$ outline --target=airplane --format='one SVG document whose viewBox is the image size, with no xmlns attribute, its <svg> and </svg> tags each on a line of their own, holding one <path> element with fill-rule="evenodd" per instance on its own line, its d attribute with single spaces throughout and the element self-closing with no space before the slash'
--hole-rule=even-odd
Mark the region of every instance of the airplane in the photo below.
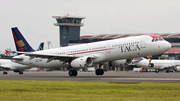
<svg viewBox="0 0 180 101">
<path fill-rule="evenodd" d="M 26 40 L 22 35 L 18 29 L 19 28 L 14 27 L 16 28 L 12 28 L 13 35 L 15 42 L 17 52 L 18 51 L 27 52 L 31 52 L 36 50 L 32 49 L 32 47 L 28 44 Z M 32 68 L 32 66 L 24 65 L 17 63 L 13 62 L 9 59 L 0 59 L 0 67 L 4 69 L 4 70 L 3 74 L 7 74 L 7 71 L 5 70 L 13 70 L 15 72 L 19 72 L 19 74 L 23 74 L 23 70 L 26 69 Z M 39 46 L 37 50 L 38 51 L 43 50 L 44 44 L 44 42 L 42 42 Z M 5 50 L 7 54 L 8 52 L 9 54 L 9 51 Z M 11 52 L 13 52 L 12 50 Z"/>
<path fill-rule="evenodd" d="M 5 49 L 5 54 L 4 55 L 8 56 L 9 55 L 9 51 Z"/>
<path fill-rule="evenodd" d="M 157 55 L 167 51 L 171 48 L 171 44 L 163 39 L 162 37 L 155 35 L 143 35 L 139 36 L 131 37 L 110 40 L 97 42 L 78 45 L 64 47 L 45 50 L 33 52 L 16 52 L 23 54 L 18 56 L 13 57 L 13 62 L 16 62 L 21 64 L 33 66 L 43 68 L 59 68 L 68 66 L 72 69 L 68 71 L 69 76 L 77 76 L 77 70 L 75 69 L 78 69 L 86 67 L 91 67 L 99 64 L 99 69 L 95 70 L 96 75 L 102 75 L 104 74 L 104 70 L 100 68 L 105 62 L 110 62 L 123 59 L 125 60 L 123 62 L 127 60 L 127 59 L 131 60 L 131 58 L 147 56 L 149 56 L 151 60 L 151 55 Z M 148 65 L 153 66 L 153 62 L 152 64 L 150 60 Z"/>
<path fill-rule="evenodd" d="M 170 69 L 174 69 L 176 71 L 180 71 L 180 60 L 154 60 L 154 59 L 150 61 L 154 64 L 154 67 L 150 67 L 148 66 L 149 64 L 149 60 L 145 58 L 141 57 L 139 58 L 138 58 L 131 63 L 134 64 L 139 67 L 146 69 L 155 69 L 156 74 L 157 73 L 161 70 L 165 70 L 167 74 L 168 72 L 169 74 Z"/>
</svg>

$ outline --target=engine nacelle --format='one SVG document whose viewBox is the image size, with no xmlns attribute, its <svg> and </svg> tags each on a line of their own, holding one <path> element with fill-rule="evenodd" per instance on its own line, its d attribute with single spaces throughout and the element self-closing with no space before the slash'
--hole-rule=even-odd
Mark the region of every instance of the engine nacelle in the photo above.
<svg viewBox="0 0 180 101">
<path fill-rule="evenodd" d="M 177 66 L 177 68 L 176 66 L 174 70 L 176 71 L 180 71 L 180 66 Z"/>
<path fill-rule="evenodd" d="M 70 64 L 72 68 L 78 68 L 89 67 L 93 65 L 93 61 L 92 58 L 88 57 L 83 57 L 75 59 L 73 61 L 72 60 Z"/>
<path fill-rule="evenodd" d="M 132 63 L 132 59 L 123 59 L 121 60 L 116 60 L 109 62 L 109 65 L 115 67 L 121 67 L 126 66 Z"/>
</svg>

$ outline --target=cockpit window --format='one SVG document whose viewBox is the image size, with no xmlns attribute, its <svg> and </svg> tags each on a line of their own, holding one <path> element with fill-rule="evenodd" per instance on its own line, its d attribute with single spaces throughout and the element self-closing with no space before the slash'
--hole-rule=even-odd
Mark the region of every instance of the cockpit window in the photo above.
<svg viewBox="0 0 180 101">
<path fill-rule="evenodd" d="M 156 38 L 151 40 L 153 41 L 151 42 L 163 41 L 165 40 L 162 38 Z"/>
<path fill-rule="evenodd" d="M 164 39 L 162 38 L 160 38 L 159 41 L 164 41 Z"/>
<path fill-rule="evenodd" d="M 155 41 L 158 41 L 160 39 L 156 38 Z"/>
</svg>

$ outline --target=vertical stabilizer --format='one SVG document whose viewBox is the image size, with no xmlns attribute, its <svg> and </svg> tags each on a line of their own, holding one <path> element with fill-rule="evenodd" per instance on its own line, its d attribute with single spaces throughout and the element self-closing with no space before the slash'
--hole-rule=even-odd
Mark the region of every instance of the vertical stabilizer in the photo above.
<svg viewBox="0 0 180 101">
<path fill-rule="evenodd" d="M 12 29 L 12 32 L 15 44 L 16 48 L 17 51 L 26 52 L 31 52 L 35 50 L 33 49 L 32 48 L 28 43 L 21 33 L 18 29 L 19 28 L 15 27 L 10 29 Z"/>
<path fill-rule="evenodd" d="M 44 42 L 41 42 L 37 50 L 38 51 L 45 49 L 44 48 Z"/>
</svg>

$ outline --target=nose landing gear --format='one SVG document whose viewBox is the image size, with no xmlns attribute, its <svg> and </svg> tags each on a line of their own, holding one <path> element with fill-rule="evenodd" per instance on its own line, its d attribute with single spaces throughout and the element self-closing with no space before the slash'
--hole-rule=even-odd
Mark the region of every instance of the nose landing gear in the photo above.
<svg viewBox="0 0 180 101">
<path fill-rule="evenodd" d="M 152 55 L 149 55 L 148 58 L 149 62 L 148 67 L 154 67 L 154 65 L 155 64 L 151 63 L 152 57 Z"/>
</svg>

